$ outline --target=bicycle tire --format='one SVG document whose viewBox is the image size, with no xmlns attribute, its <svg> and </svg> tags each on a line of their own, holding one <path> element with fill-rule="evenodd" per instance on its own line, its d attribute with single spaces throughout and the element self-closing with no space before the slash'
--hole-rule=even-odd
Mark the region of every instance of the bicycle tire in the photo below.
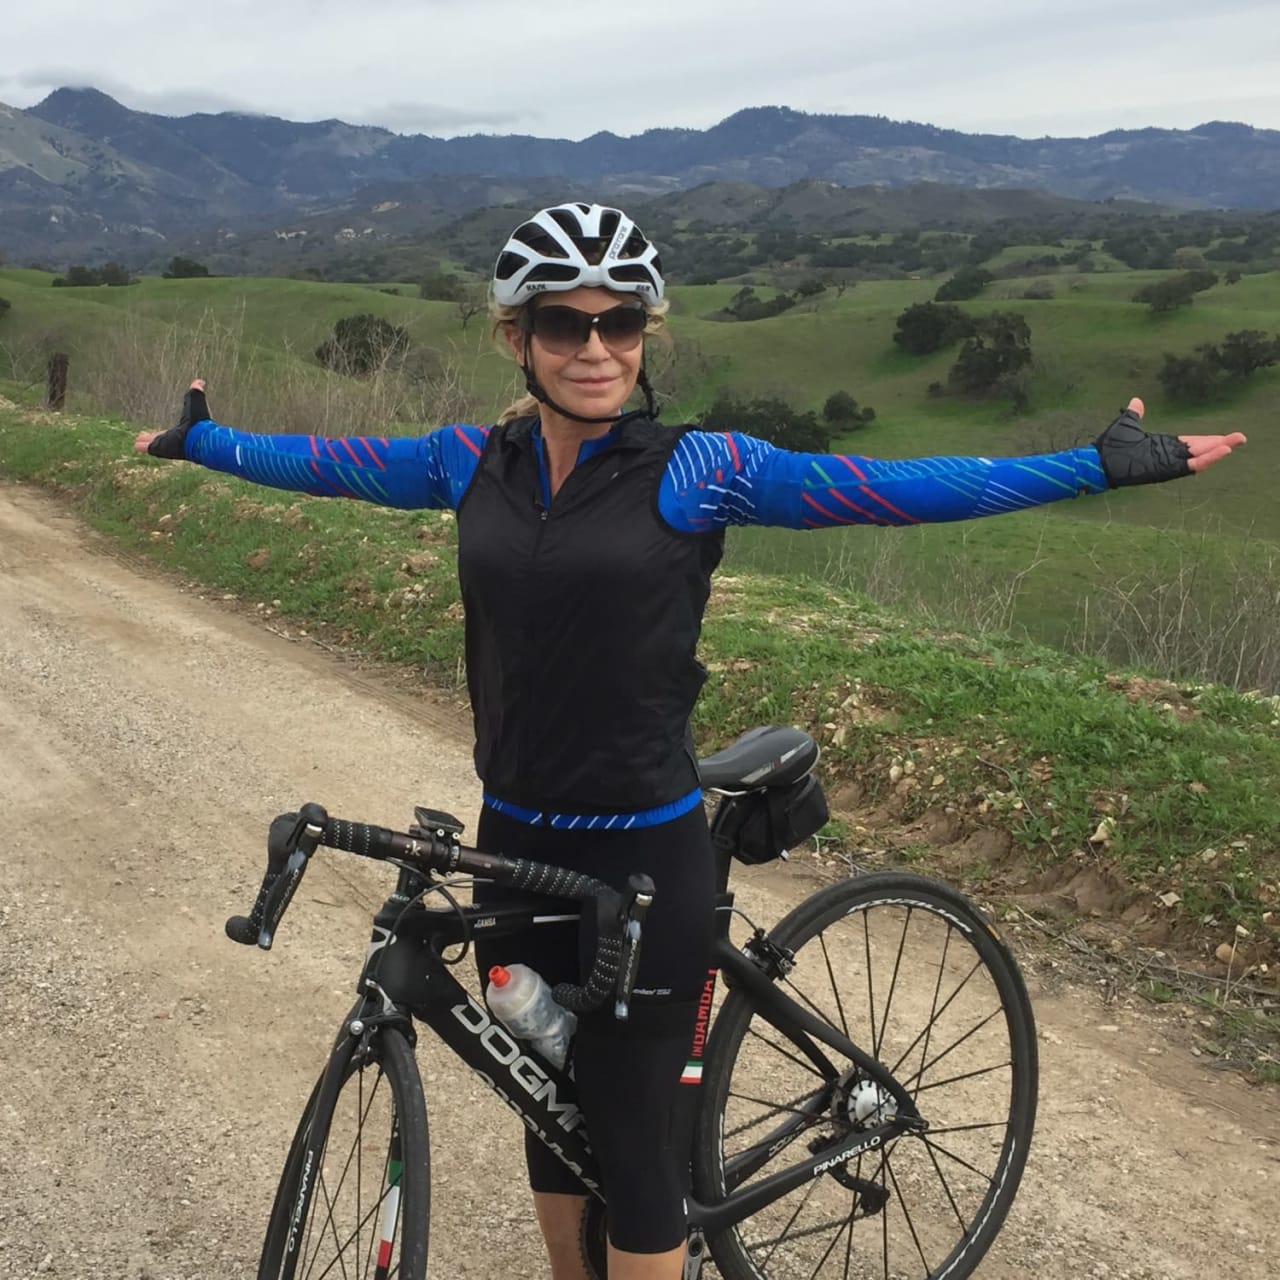
<svg viewBox="0 0 1280 1280">
<path fill-rule="evenodd" d="M 725 1280 L 791 1280 L 792 1276 L 896 1277 L 961 1280 L 977 1267 L 1004 1222 L 1024 1168 L 1035 1119 L 1038 1065 L 1034 1018 L 1021 974 L 1007 944 L 971 903 L 944 883 L 892 871 L 845 880 L 814 893 L 779 922 L 769 937 L 795 955 L 795 968 L 781 979 L 791 995 L 885 1064 L 913 1095 L 931 1128 L 922 1135 L 907 1134 L 819 1175 L 739 1224 L 710 1237 L 711 1254 Z M 859 1081 L 851 1064 L 839 1064 L 835 1081 L 823 1077 L 758 1013 L 742 991 L 730 991 L 711 1030 L 693 1162 L 695 1196 L 707 1205 L 723 1201 L 733 1179 L 733 1157 L 753 1152 L 752 1171 L 734 1187 L 749 1185 L 876 1121 L 883 1095 Z M 905 1012 L 927 1020 L 914 1036 L 903 1024 Z M 926 1217 L 907 1200 L 919 1194 L 926 1202 Z M 931 965 L 913 957 L 928 944 Z M 858 1120 L 858 1098 L 872 1113 Z"/>
<path fill-rule="evenodd" d="M 387 1028 L 378 1032 L 345 1066 L 333 1107 L 319 1115 L 322 1075 L 313 1090 L 291 1144 L 273 1204 L 258 1271 L 258 1280 L 304 1280 L 320 1274 L 417 1280 L 425 1279 L 428 1247 L 430 1183 L 429 1148 L 425 1100 L 413 1048 L 399 1029 Z M 322 1134 L 322 1150 L 315 1176 L 302 1177 L 312 1133 Z M 366 1173 L 376 1172 L 376 1184 L 366 1197 Z M 293 1218 L 301 1202 L 301 1215 L 295 1229 Z"/>
</svg>

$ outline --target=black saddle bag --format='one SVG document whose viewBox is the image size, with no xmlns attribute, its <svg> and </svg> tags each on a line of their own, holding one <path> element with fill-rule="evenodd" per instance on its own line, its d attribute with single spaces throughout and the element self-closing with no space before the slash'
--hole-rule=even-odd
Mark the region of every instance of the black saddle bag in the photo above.
<svg viewBox="0 0 1280 1280">
<path fill-rule="evenodd" d="M 830 818 L 824 792 L 816 777 L 811 773 L 787 786 L 768 787 L 739 795 L 728 796 L 722 801 L 714 819 L 711 834 L 714 845 L 746 864 L 760 864 L 777 859 L 815 834 Z"/>
</svg>

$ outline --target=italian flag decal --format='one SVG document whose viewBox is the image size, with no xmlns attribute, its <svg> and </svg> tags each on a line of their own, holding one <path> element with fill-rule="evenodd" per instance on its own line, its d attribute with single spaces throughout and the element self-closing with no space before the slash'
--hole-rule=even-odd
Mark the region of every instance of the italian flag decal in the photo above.
<svg viewBox="0 0 1280 1280">
<path fill-rule="evenodd" d="M 701 1061 L 689 1061 L 685 1067 L 680 1079 L 680 1083 L 685 1084 L 699 1084 L 701 1081 L 703 1068 Z"/>
</svg>

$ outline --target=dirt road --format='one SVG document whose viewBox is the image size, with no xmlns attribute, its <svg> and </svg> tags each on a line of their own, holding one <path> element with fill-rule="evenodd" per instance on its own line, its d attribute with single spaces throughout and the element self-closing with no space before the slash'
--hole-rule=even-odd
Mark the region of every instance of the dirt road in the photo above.
<svg viewBox="0 0 1280 1280">
<path fill-rule="evenodd" d="M 477 797 L 464 729 L 452 715 L 226 610 L 224 605 L 124 564 L 52 501 L 28 490 L 0 486 L 0 812 L 8 829 L 0 859 L 0 1276 L 127 1280 L 232 1280 L 253 1275 L 262 1228 L 287 1138 L 350 991 L 383 879 L 335 856 L 314 867 L 271 954 L 236 947 L 223 938 L 224 917 L 245 907 L 262 871 L 265 826 L 273 814 L 314 798 L 341 815 L 402 826 L 416 801 L 450 809 L 473 824 Z M 1280 1266 L 1280 1115 L 1277 1094 L 1207 1070 L 1189 1053 L 1184 1020 L 1160 1021 L 1143 1006 L 1104 1006 L 1092 990 L 1067 986 L 1037 966 L 1031 975 L 1042 1039 L 1041 1115 L 1028 1178 L 983 1277 L 1271 1278 Z M 433 1276 L 541 1276 L 532 1215 L 523 1193 L 515 1120 L 477 1084 L 428 1044 L 420 1050 L 430 1100 L 435 1177 Z M 751 912 L 772 919 L 811 886 L 785 871 L 742 876 Z"/>
</svg>

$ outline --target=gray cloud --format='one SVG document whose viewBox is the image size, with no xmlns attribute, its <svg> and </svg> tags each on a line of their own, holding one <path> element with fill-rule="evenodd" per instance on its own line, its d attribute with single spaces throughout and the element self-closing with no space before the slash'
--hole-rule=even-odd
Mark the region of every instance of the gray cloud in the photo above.
<svg viewBox="0 0 1280 1280">
<path fill-rule="evenodd" d="M 512 132 L 578 138 L 603 129 L 626 135 L 654 126 L 707 127 L 746 105 L 782 104 L 804 110 L 878 114 L 966 130 L 1060 136 L 1147 125 L 1184 127 L 1217 117 L 1280 129 L 1280 13 L 1274 0 L 1125 0 L 1076 0 L 986 0 L 982 6 L 957 6 L 953 0 L 917 0 L 909 7 L 829 0 L 648 0 L 641 16 L 623 6 L 583 6 L 579 0 L 539 0 L 534 22 L 526 0 L 304 0 L 212 0 L 178 18 L 169 0 L 116 0 L 107 12 L 89 13 L 82 0 L 43 0 L 6 16 L 0 59 L 0 101 L 27 107 L 60 83 L 93 84 L 133 107 L 164 113 L 237 110 L 311 120 L 335 117 L 411 133 Z"/>
</svg>

